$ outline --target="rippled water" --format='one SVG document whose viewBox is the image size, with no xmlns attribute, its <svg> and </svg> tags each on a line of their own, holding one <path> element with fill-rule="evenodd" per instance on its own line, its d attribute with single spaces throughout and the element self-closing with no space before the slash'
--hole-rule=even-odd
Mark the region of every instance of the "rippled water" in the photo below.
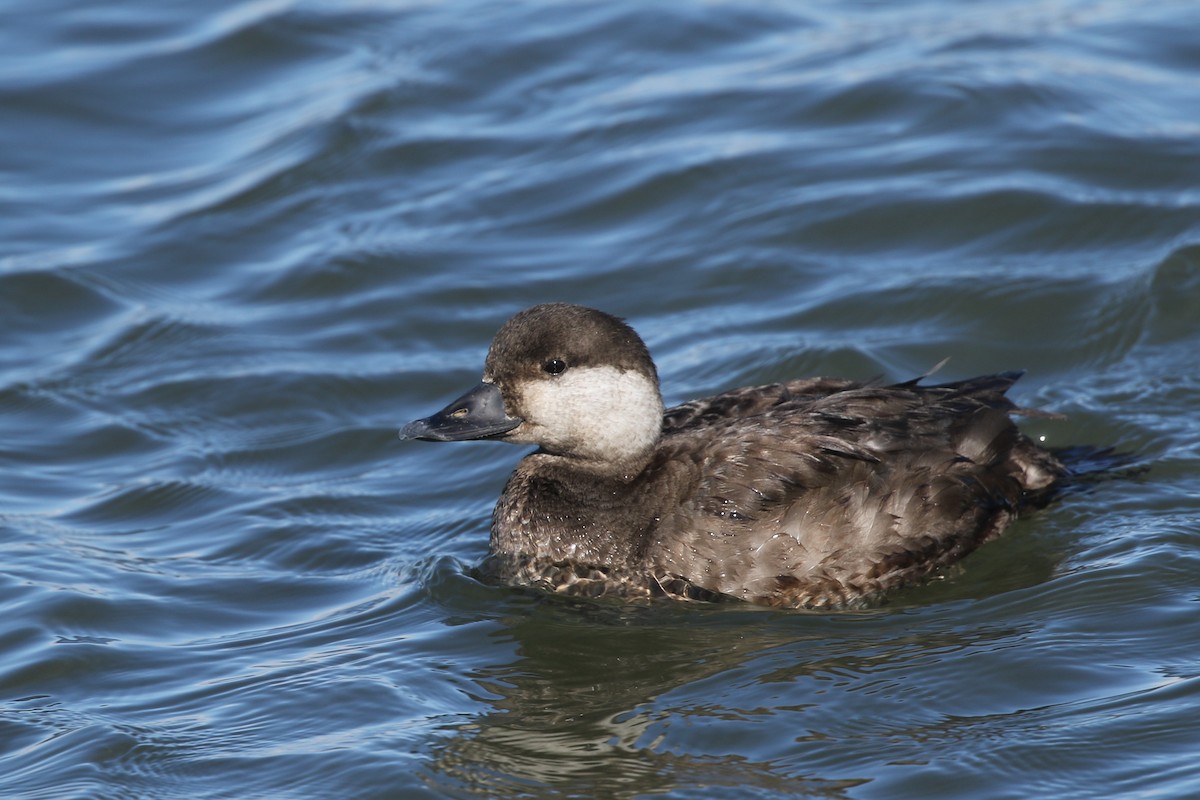
<svg viewBox="0 0 1200 800">
<path fill-rule="evenodd" d="M 632 3 L 87 3 L 56 0 L 32 10 L 9 4 L 0 31 L 0 793 L 6 797 L 963 797 L 1182 798 L 1200 795 L 1200 114 L 1200 8 L 1193 2 Z M 477 584 L 466 571 L 485 554 L 489 508 L 520 451 L 498 445 L 424 446 L 397 442 L 399 424 L 433 410 L 476 379 L 490 335 L 514 310 L 550 298 L 582 302 L 628 317 L 655 352 L 669 402 L 739 385 L 813 374 L 910 378 L 948 356 L 945 378 L 1026 367 L 1016 400 L 1070 416 L 1024 423 L 1051 444 L 1115 444 L 1145 467 L 1027 518 L 937 583 L 908 590 L 873 612 L 824 614 L 663 605 L 637 609 L 569 603 Z"/>
</svg>

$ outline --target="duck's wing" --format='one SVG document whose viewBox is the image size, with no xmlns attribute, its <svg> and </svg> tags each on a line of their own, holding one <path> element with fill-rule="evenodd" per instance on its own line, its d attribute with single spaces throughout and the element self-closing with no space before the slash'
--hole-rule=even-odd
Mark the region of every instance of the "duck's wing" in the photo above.
<svg viewBox="0 0 1200 800">
<path fill-rule="evenodd" d="M 782 405 L 816 400 L 840 392 L 872 385 L 855 381 L 822 377 L 796 380 L 780 383 L 735 389 L 713 396 L 694 400 L 672 407 L 665 412 L 663 421 L 664 433 L 673 433 L 697 427 L 706 427 L 732 420 L 758 416 Z"/>
<path fill-rule="evenodd" d="M 823 391 L 783 393 L 758 413 L 724 416 L 680 426 L 664 437 L 663 449 L 676 470 L 690 470 L 689 492 L 662 522 L 658 557 L 668 574 L 678 573 L 704 589 L 775 605 L 840 606 L 871 598 L 961 557 L 1001 531 L 1029 498 L 1048 488 L 1062 472 L 1061 464 L 1018 432 L 1008 415 L 1017 409 L 1003 394 L 1019 376 L 1018 372 L 926 387 L 911 382 L 890 386 L 848 384 Z"/>
</svg>

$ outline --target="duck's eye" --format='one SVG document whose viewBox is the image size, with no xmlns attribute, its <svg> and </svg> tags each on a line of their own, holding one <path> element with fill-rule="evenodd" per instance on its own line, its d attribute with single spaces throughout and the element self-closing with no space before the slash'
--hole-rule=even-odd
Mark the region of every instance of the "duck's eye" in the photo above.
<svg viewBox="0 0 1200 800">
<path fill-rule="evenodd" d="M 567 368 L 567 364 L 563 359 L 554 358 L 544 363 L 542 368 L 547 373 L 553 375 L 558 375 L 564 372 Z"/>
</svg>

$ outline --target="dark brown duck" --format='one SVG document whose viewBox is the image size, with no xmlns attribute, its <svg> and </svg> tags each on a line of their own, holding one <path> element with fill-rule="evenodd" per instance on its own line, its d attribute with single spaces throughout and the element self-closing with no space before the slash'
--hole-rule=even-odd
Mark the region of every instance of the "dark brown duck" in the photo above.
<svg viewBox="0 0 1200 800">
<path fill-rule="evenodd" d="M 663 410 L 656 368 L 641 338 L 621 320 L 597 310 L 568 304 L 545 304 L 518 313 L 498 331 L 486 359 L 482 383 L 439 413 L 406 425 L 400 438 L 448 441 L 491 439 L 539 447 L 519 462 L 495 507 L 486 572 L 499 581 L 570 594 L 710 600 L 732 598 L 771 606 L 829 608 L 865 604 L 961 558 L 1002 532 L 1022 509 L 1044 501 L 1067 472 L 1061 461 L 1020 433 L 1008 415 L 1020 411 L 1004 394 L 1021 374 L 1012 372 L 926 387 L 914 381 L 886 386 L 823 377 L 735 390 Z"/>
</svg>

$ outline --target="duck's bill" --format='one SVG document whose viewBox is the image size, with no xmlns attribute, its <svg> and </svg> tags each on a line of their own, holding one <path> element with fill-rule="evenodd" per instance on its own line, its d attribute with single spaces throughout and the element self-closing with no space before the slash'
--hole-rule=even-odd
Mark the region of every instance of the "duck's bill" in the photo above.
<svg viewBox="0 0 1200 800">
<path fill-rule="evenodd" d="M 499 436 L 517 427 L 523 421 L 518 418 L 510 417 L 505 413 L 503 399 L 499 390 L 494 384 L 481 383 L 432 416 L 413 421 L 400 430 L 399 438 L 403 440 L 454 441 L 474 440 Z"/>
</svg>

